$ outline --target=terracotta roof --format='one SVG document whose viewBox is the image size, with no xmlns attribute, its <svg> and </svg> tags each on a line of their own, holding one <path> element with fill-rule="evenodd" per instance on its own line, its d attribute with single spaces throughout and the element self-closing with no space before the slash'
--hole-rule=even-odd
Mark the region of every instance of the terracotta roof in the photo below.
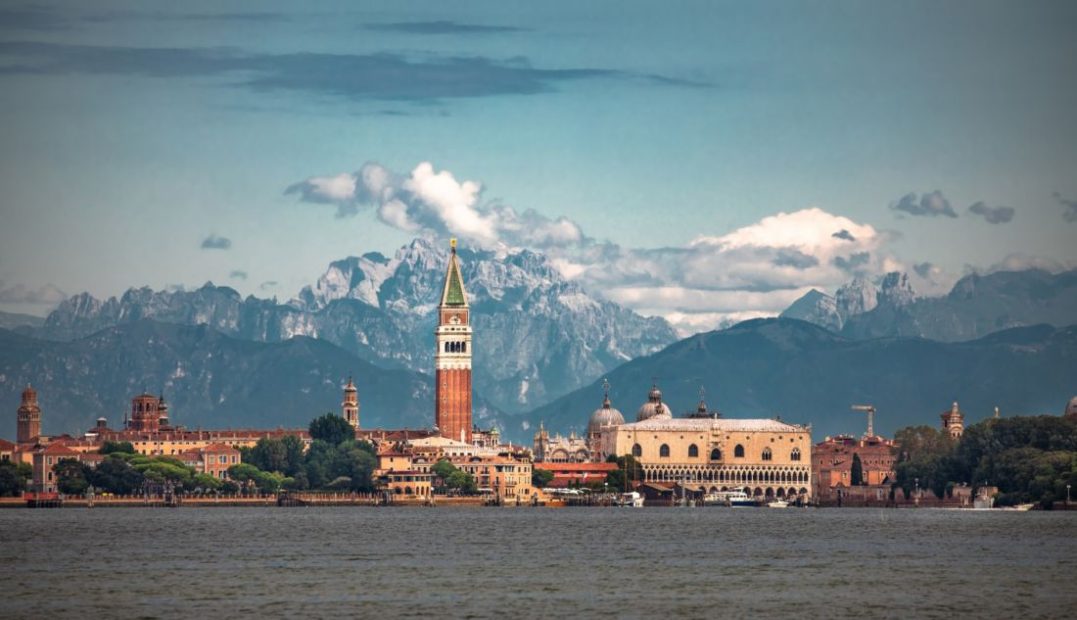
<svg viewBox="0 0 1077 620">
<path fill-rule="evenodd" d="M 41 454 L 53 455 L 73 455 L 77 456 L 79 453 L 68 448 L 60 444 L 52 444 L 40 450 Z"/>
<path fill-rule="evenodd" d="M 618 469 L 617 463 L 562 463 L 540 462 L 542 463 L 534 463 L 534 468 L 550 471 L 556 475 L 559 473 L 588 472 L 586 473 L 607 472 Z"/>
<path fill-rule="evenodd" d="M 15 450 L 16 444 L 7 440 L 0 438 L 0 451 L 10 451 Z"/>
<path fill-rule="evenodd" d="M 238 453 L 239 451 L 233 447 L 222 443 L 213 443 L 202 448 L 201 451 L 204 452 L 226 452 L 230 453 L 234 452 Z"/>
</svg>

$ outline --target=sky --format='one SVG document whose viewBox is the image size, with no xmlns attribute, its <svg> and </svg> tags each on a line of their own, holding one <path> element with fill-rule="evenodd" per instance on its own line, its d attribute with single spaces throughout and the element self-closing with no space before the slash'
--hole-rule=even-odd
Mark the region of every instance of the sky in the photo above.
<svg viewBox="0 0 1077 620">
<path fill-rule="evenodd" d="M 1077 4 L 1070 2 L 540 2 L 395 2 L 139 4 L 135 3 L 0 4 L 0 310 L 44 315 L 65 297 L 83 291 L 105 298 L 133 286 L 194 288 L 210 280 L 252 295 L 288 300 L 338 258 L 375 251 L 389 255 L 416 235 L 453 236 L 475 246 L 539 249 L 588 290 L 649 315 L 665 316 L 686 333 L 738 318 L 775 314 L 813 287 L 830 292 L 853 277 L 907 270 L 920 294 L 940 294 L 965 273 L 1036 266 L 1056 271 L 1077 266 Z"/>
</svg>

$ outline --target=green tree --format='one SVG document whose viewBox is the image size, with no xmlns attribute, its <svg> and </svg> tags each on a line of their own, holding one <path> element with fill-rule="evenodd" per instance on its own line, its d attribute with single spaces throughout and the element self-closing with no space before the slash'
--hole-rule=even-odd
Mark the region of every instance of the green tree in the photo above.
<svg viewBox="0 0 1077 620">
<path fill-rule="evenodd" d="M 312 420 L 309 426 L 309 431 L 312 439 L 324 441 L 332 446 L 336 446 L 346 441 L 355 439 L 355 432 L 348 422 L 341 417 L 330 413 L 328 413 Z"/>
<path fill-rule="evenodd" d="M 864 485 L 863 474 L 863 469 L 861 460 L 858 454 L 854 452 L 851 467 L 851 485 L 856 486 Z"/>
<path fill-rule="evenodd" d="M 248 462 L 264 471 L 285 472 L 288 467 L 288 450 L 280 439 L 261 438 L 250 451 L 249 458 L 244 458 L 244 462 Z"/>
<path fill-rule="evenodd" d="M 224 482 L 209 474 L 201 473 L 194 476 L 190 483 L 189 489 L 193 491 L 198 490 L 205 492 L 211 492 L 219 490 L 222 486 Z"/>
<path fill-rule="evenodd" d="M 75 459 L 62 459 L 52 468 L 56 478 L 56 485 L 59 492 L 70 495 L 82 495 L 89 486 L 88 478 L 89 466 Z"/>
<path fill-rule="evenodd" d="M 551 471 L 543 469 L 535 468 L 532 475 L 532 483 L 535 487 L 542 488 L 546 487 L 554 478 L 554 473 Z"/>
<path fill-rule="evenodd" d="M 0 464 L 0 496 L 15 496 L 19 494 L 24 490 L 26 485 L 25 480 L 20 474 L 15 464 L 10 462 L 5 461 Z"/>
<path fill-rule="evenodd" d="M 99 450 L 99 454 L 106 455 L 116 453 L 134 454 L 136 451 L 132 443 L 127 441 L 119 442 L 105 441 Z"/>
<path fill-rule="evenodd" d="M 128 461 L 123 458 L 122 453 L 114 452 L 90 471 L 89 480 L 94 487 L 104 492 L 120 495 L 126 495 L 134 493 L 142 488 L 144 477 L 142 473 L 133 467 Z"/>
<path fill-rule="evenodd" d="M 286 461 L 286 466 L 283 472 L 289 476 L 295 476 L 301 472 L 304 464 L 304 446 L 303 442 L 298 436 L 292 435 L 287 435 L 281 441 L 285 449 Z"/>
<path fill-rule="evenodd" d="M 607 483 L 610 489 L 616 491 L 623 491 L 629 488 L 631 484 L 642 481 L 644 477 L 642 466 L 632 455 L 626 455 L 618 457 L 612 455 L 607 458 L 607 462 L 615 463 L 618 465 L 618 469 L 611 471 L 607 476 Z"/>
</svg>

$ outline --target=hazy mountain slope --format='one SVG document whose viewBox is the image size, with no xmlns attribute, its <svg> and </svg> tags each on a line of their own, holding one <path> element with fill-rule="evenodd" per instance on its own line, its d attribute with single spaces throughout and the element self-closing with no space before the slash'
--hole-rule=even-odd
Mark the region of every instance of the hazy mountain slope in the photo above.
<svg viewBox="0 0 1077 620">
<path fill-rule="evenodd" d="M 947 296 L 916 299 L 904 306 L 881 302 L 874 310 L 850 318 L 843 327 L 842 334 L 854 338 L 869 338 L 885 336 L 915 336 L 944 341 L 957 341 L 977 338 L 1002 329 L 1043 323 L 1059 326 L 1077 324 L 1077 271 L 1052 274 L 1038 269 L 1016 272 L 998 272 L 987 275 L 969 275 L 958 281 Z"/>
<path fill-rule="evenodd" d="M 390 258 L 374 253 L 333 262 L 322 277 L 286 305 L 250 297 L 244 299 L 233 289 L 208 285 L 193 291 L 153 291 L 146 288 L 129 290 L 121 297 L 102 302 L 84 293 L 69 299 L 53 312 L 38 334 L 51 339 L 69 339 L 142 318 L 187 325 L 206 324 L 226 334 L 255 341 L 278 342 L 300 334 L 327 340 L 379 365 L 431 372 L 433 361 L 433 329 L 449 248 L 418 238 Z M 673 329 L 661 318 L 644 318 L 615 304 L 591 296 L 576 284 L 566 280 L 543 255 L 524 250 L 507 253 L 459 250 L 475 328 L 475 387 L 500 409 L 514 413 L 548 401 L 595 378 L 624 361 L 658 350 L 676 339 Z"/>
<path fill-rule="evenodd" d="M 78 340 L 66 342 L 40 340 L 0 329 L 0 410 L 10 413 L 0 418 L 0 436 L 14 438 L 15 414 L 22 388 L 30 381 L 39 391 L 44 414 L 43 423 L 45 433 L 78 433 L 90 427 L 98 416 L 106 416 L 113 427 L 119 427 L 131 397 L 145 389 L 155 393 L 164 390 L 175 423 L 193 427 L 251 427 L 304 426 L 313 417 L 327 411 L 339 412 L 343 382 L 353 373 L 360 392 L 361 420 L 364 427 L 430 427 L 433 423 L 433 387 L 431 378 L 409 370 L 379 368 L 328 342 L 301 336 L 280 343 L 262 343 L 225 336 L 203 325 L 194 327 L 140 320 L 110 328 Z M 485 426 L 495 419 L 500 426 L 506 423 L 480 396 L 476 395 L 476 419 Z"/>
<path fill-rule="evenodd" d="M 4 312 L 0 310 L 0 328 L 5 329 L 13 329 L 21 327 L 29 327 L 34 328 L 41 327 L 44 323 L 44 318 L 27 314 Z"/>
<path fill-rule="evenodd" d="M 744 322 L 728 329 L 689 337 L 656 354 L 636 359 L 609 373 L 614 405 L 632 420 L 655 376 L 676 416 L 695 407 L 700 385 L 705 386 L 708 404 L 730 417 L 781 416 L 784 420 L 814 424 L 814 438 L 841 432 L 863 433 L 864 417 L 849 410 L 851 403 L 870 403 L 877 406 L 876 429 L 887 434 L 906 424 L 939 424 L 938 414 L 957 399 L 971 420 L 983 419 L 997 404 L 1005 414 L 1059 412 L 1077 388 L 1077 326 L 1058 329 L 1044 325 L 1010 330 L 971 342 L 945 343 L 913 338 L 850 340 L 805 322 L 786 319 L 767 319 Z M 550 428 L 583 430 L 589 415 L 601 402 L 602 392 L 599 381 L 533 411 L 526 416 L 531 425 L 543 420 Z"/>
</svg>

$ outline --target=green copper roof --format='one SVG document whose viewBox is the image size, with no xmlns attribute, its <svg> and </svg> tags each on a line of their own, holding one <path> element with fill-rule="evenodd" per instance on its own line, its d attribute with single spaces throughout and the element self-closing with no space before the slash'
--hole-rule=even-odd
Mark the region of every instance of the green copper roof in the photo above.
<svg viewBox="0 0 1077 620">
<path fill-rule="evenodd" d="M 455 253 L 450 257 L 449 268 L 443 302 L 446 305 L 463 306 L 467 304 L 460 272 Z"/>
</svg>

